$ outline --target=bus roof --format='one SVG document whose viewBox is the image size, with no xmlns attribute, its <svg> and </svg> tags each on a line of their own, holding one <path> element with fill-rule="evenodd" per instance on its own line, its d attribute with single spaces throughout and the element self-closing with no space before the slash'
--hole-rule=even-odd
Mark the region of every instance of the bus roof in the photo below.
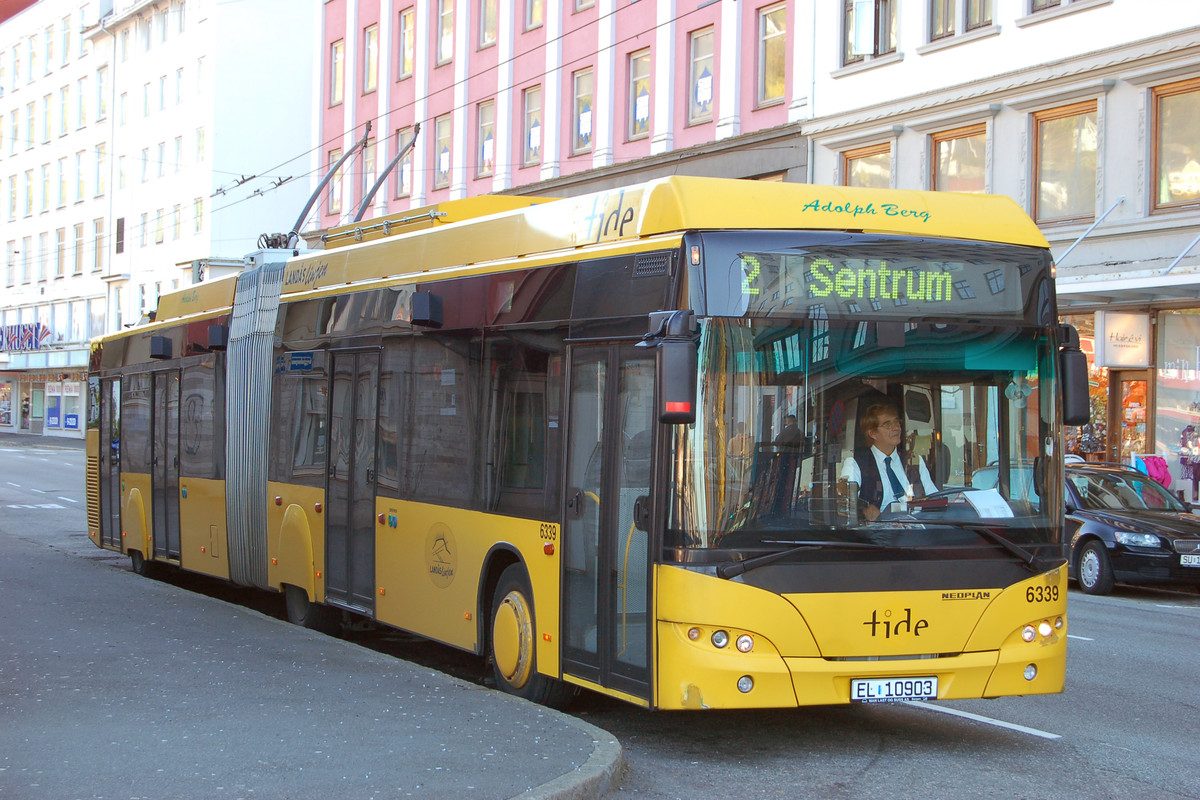
<svg viewBox="0 0 1200 800">
<path fill-rule="evenodd" d="M 352 225 L 333 230 L 338 242 L 354 242 L 290 259 L 284 272 L 284 296 L 320 289 L 562 252 L 598 245 L 611 245 L 691 230 L 752 229 L 839 230 L 947 238 L 1049 247 L 1034 221 L 1008 196 L 859 188 L 731 179 L 677 176 L 567 199 L 544 201 L 538 198 L 489 196 L 442 203 L 369 223 L 372 230 L 358 238 Z M 179 290 L 161 298 L 156 321 L 214 312 L 233 305 L 234 279 L 226 279 Z"/>
</svg>

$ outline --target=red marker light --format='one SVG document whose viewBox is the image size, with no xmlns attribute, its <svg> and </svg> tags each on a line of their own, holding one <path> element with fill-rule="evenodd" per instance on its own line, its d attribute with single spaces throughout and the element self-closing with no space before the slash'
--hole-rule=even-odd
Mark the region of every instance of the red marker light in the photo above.
<svg viewBox="0 0 1200 800">
<path fill-rule="evenodd" d="M 665 410 L 670 413 L 681 413 L 686 414 L 691 412 L 691 403 L 683 401 L 667 401 L 665 404 Z"/>
</svg>

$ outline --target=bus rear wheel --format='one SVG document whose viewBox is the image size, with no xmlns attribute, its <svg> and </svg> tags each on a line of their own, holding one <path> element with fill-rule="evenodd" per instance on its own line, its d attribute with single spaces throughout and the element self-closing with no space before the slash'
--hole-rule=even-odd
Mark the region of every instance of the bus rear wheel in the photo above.
<svg viewBox="0 0 1200 800">
<path fill-rule="evenodd" d="M 498 687 L 507 692 L 541 704 L 556 708 L 565 708 L 577 694 L 575 687 L 537 673 L 536 652 L 537 641 L 532 596 L 528 577 L 522 565 L 512 564 L 504 570 L 496 586 L 491 605 L 490 656 L 494 678 Z"/>
<path fill-rule="evenodd" d="M 285 588 L 285 599 L 287 615 L 289 622 L 312 630 L 331 635 L 337 633 L 339 626 L 339 617 L 335 610 L 327 606 L 313 602 L 309 598 L 307 592 L 302 588 L 288 584 Z"/>
</svg>

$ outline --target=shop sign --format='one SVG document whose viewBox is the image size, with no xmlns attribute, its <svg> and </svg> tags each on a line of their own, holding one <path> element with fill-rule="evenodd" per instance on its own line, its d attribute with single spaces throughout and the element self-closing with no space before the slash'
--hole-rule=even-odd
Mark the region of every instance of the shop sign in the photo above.
<svg viewBox="0 0 1200 800">
<path fill-rule="evenodd" d="M 1142 313 L 1112 312 L 1100 311 L 1096 313 L 1095 327 L 1096 331 L 1096 366 L 1125 368 L 1146 367 L 1150 366 L 1150 327 L 1149 314 Z"/>
<path fill-rule="evenodd" d="M 17 351 L 29 351 L 41 349 L 45 343 L 49 340 L 51 332 L 50 328 L 39 323 L 23 323 L 0 326 L 0 350 Z"/>
</svg>

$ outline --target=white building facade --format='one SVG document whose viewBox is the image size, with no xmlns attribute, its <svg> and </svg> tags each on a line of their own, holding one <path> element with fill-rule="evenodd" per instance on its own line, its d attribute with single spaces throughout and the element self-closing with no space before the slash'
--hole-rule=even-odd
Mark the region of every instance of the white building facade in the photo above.
<svg viewBox="0 0 1200 800">
<path fill-rule="evenodd" d="M 0 148 L 5 294 L 0 306 L 7 336 L 0 354 L 0 430 L 82 436 L 81 388 L 90 338 L 133 323 L 154 310 L 161 293 L 239 268 L 263 233 L 288 229 L 312 188 L 307 170 L 312 146 L 311 103 L 318 6 L 277 0 L 219 3 L 214 0 L 41 0 L 0 24 L 4 93 L 0 98 L 4 141 Z"/>
<path fill-rule="evenodd" d="M 1057 259 L 1059 313 L 1081 331 L 1092 365 L 1092 424 L 1068 431 L 1068 449 L 1089 459 L 1129 462 L 1136 454 L 1166 455 L 1176 489 L 1195 502 L 1200 471 L 1200 4 L 1186 0 L 879 0 L 809 3 L 816 29 L 842 33 L 813 39 L 812 117 L 801 125 L 810 145 L 810 182 L 996 193 L 1012 196 L 1038 223 Z M 854 12 L 876 17 L 872 26 L 856 25 Z"/>
</svg>

